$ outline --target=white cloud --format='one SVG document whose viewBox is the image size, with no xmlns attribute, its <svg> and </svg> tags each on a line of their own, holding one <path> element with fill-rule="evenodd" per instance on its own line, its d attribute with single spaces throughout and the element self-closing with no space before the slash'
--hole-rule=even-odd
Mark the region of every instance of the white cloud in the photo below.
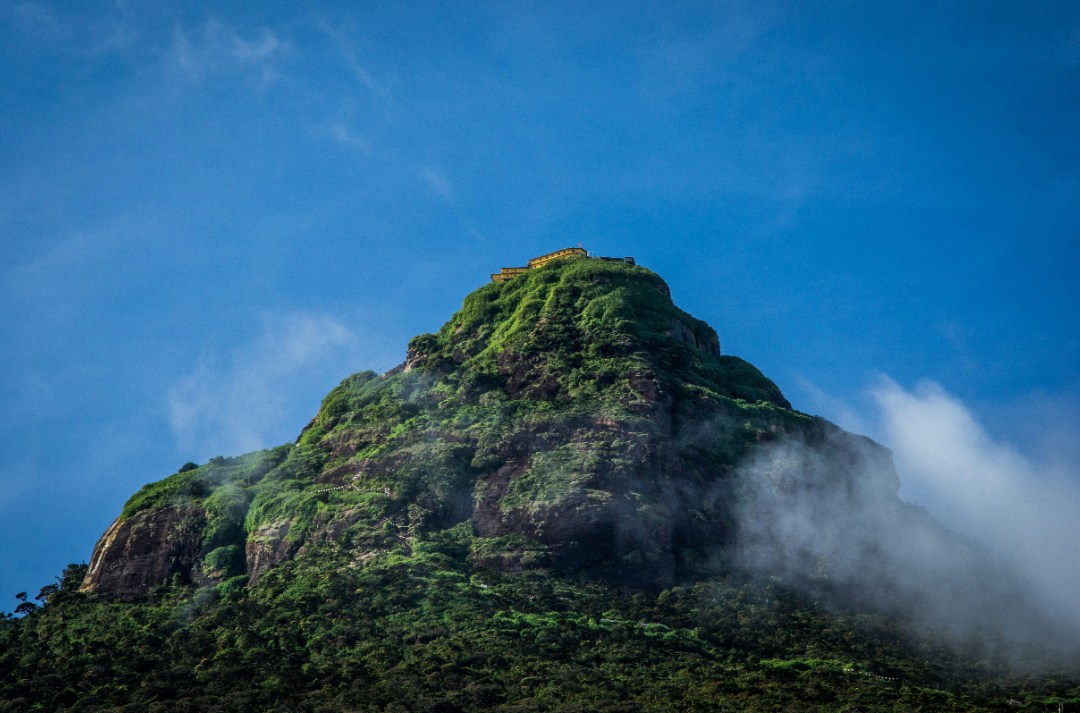
<svg viewBox="0 0 1080 713">
<path fill-rule="evenodd" d="M 9 20 L 13 30 L 36 46 L 44 46 L 59 52 L 95 57 L 134 45 L 140 34 L 124 15 L 123 9 L 118 7 L 115 12 L 101 14 L 85 12 L 80 15 L 75 14 L 75 9 L 69 8 L 70 12 L 62 12 L 47 4 L 36 2 L 22 2 L 0 9 L 0 20 Z"/>
<path fill-rule="evenodd" d="M 326 131 L 330 138 L 336 142 L 344 146 L 366 153 L 370 152 L 370 146 L 367 140 L 353 131 L 349 126 L 342 122 L 334 122 L 326 126 Z"/>
<path fill-rule="evenodd" d="M 180 447 L 200 459 L 219 454 L 231 455 L 276 445 L 296 437 L 306 418 L 313 414 L 322 396 L 343 377 L 354 371 L 381 366 L 387 363 L 390 350 L 362 339 L 356 331 L 329 314 L 286 313 L 266 315 L 261 333 L 253 342 L 236 347 L 223 356 L 207 355 L 167 393 L 168 420 Z"/>
<path fill-rule="evenodd" d="M 453 185 L 441 169 L 431 166 L 426 166 L 420 170 L 420 178 L 431 192 L 437 197 L 443 201 L 458 223 L 463 231 L 472 238 L 484 244 L 491 244 L 484 234 L 458 205 L 458 201 Z"/>
<path fill-rule="evenodd" d="M 1080 534 L 1076 513 L 1080 511 L 1080 481 L 1074 471 L 1070 479 L 1054 467 L 1060 458 L 1027 456 L 990 436 L 964 404 L 930 381 L 909 392 L 884 376 L 872 393 L 882 424 L 883 441 L 893 448 L 893 458 L 869 440 L 826 430 L 823 444 L 785 438 L 763 447 L 741 468 L 739 553 L 745 565 L 811 588 L 815 596 L 846 598 L 902 614 L 911 623 L 960 642 L 978 643 L 1002 659 L 1025 667 L 1076 655 L 1080 617 Z M 894 495 L 899 484 L 915 488 L 925 497 L 924 509 L 901 503 Z M 814 582 L 829 582 L 824 590 Z"/>
<path fill-rule="evenodd" d="M 798 386 L 810 400 L 811 408 L 818 413 L 825 414 L 828 419 L 845 429 L 854 433 L 867 434 L 870 430 L 867 423 L 858 410 L 843 400 L 829 393 L 807 378 L 796 374 L 795 379 Z"/>
<path fill-rule="evenodd" d="M 197 32 L 190 32 L 180 27 L 174 29 L 172 44 L 166 55 L 168 66 L 175 74 L 191 82 L 199 82 L 212 75 L 219 74 L 240 74 L 250 77 L 261 87 L 269 86 L 281 76 L 277 64 L 291 49 L 291 45 L 266 28 L 262 28 L 251 36 L 245 37 L 237 30 L 215 19 L 210 19 Z"/>
<path fill-rule="evenodd" d="M 888 444 L 893 448 L 901 479 L 912 481 L 929 499 L 925 506 L 942 521 L 992 549 L 1022 575 L 1050 613 L 1077 621 L 1080 610 L 1080 521 L 1080 473 L 1065 474 L 1055 466 L 1063 462 L 1051 453 L 1029 458 L 1010 445 L 992 439 L 966 406 L 936 383 L 926 381 L 910 391 L 885 378 L 872 394 L 879 407 Z"/>
<path fill-rule="evenodd" d="M 389 103 L 389 94 L 359 59 L 359 52 L 345 32 L 328 23 L 324 22 L 319 26 L 336 44 L 345 62 L 354 78 L 385 105 Z"/>
</svg>

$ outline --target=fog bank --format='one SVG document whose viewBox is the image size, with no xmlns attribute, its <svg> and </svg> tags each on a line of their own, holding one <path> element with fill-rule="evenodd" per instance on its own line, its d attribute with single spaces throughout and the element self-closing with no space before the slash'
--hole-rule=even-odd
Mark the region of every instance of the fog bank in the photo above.
<svg viewBox="0 0 1080 713">
<path fill-rule="evenodd" d="M 1060 464 L 1068 460 L 1046 452 L 1037 461 L 990 437 L 965 405 L 934 382 L 922 382 L 912 392 L 885 378 L 872 394 L 880 410 L 885 436 L 893 451 L 900 477 L 926 494 L 928 508 L 946 524 L 989 549 L 1019 575 L 1031 600 L 1050 616 L 1080 629 L 1080 474 L 1066 472 Z"/>
<path fill-rule="evenodd" d="M 867 607 L 904 618 L 918 628 L 1002 660 L 1027 665 L 1074 660 L 1080 640 L 1080 539 L 1076 523 L 1080 502 L 1076 484 L 1060 472 L 1036 463 L 1008 446 L 994 442 L 963 405 L 937 385 L 926 383 L 911 393 L 888 379 L 872 392 L 892 455 L 872 441 L 837 430 L 823 444 L 787 439 L 767 445 L 741 470 L 740 563 L 753 570 L 779 577 L 839 604 Z M 925 494 L 932 513 L 897 498 L 901 480 Z"/>
</svg>

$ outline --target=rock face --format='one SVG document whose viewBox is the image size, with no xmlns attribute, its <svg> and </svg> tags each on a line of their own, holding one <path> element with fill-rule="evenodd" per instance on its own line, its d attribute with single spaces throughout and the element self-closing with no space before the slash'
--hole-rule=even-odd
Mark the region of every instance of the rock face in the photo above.
<svg viewBox="0 0 1080 713">
<path fill-rule="evenodd" d="M 109 528 L 96 545 L 81 590 L 89 592 L 107 592 L 125 600 L 139 597 L 178 574 L 184 582 L 191 581 L 201 547 L 202 534 L 206 524 L 205 514 L 199 507 L 187 506 L 169 506 L 141 512 L 125 520 L 118 519 Z"/>
<path fill-rule="evenodd" d="M 637 587 L 662 586 L 724 568 L 737 544 L 740 465 L 774 441 L 793 437 L 820 454 L 815 488 L 841 491 L 864 470 L 852 458 L 857 438 L 793 409 L 775 385 L 746 361 L 721 354 L 715 330 L 674 306 L 667 286 L 654 272 L 624 263 L 581 259 L 558 261 L 501 284 L 488 284 L 474 292 L 439 332 L 412 339 L 405 364 L 381 376 L 368 372 L 352 375 L 329 394 L 296 443 L 234 459 L 219 459 L 145 487 L 98 543 L 84 590 L 136 598 L 176 575 L 198 583 L 246 576 L 251 585 L 285 559 L 314 556 L 326 548 L 348 551 L 360 560 L 372 552 L 405 549 L 449 527 L 467 527 L 473 536 L 472 561 L 481 567 L 546 567 Z M 895 499 L 895 484 L 887 479 L 873 486 Z"/>
<path fill-rule="evenodd" d="M 672 326 L 670 336 L 677 341 L 684 343 L 718 357 L 721 355 L 720 346 L 718 337 L 714 333 L 701 336 L 695 333 L 683 322 L 679 320 L 674 320 Z"/>
<path fill-rule="evenodd" d="M 247 537 L 245 556 L 246 571 L 253 582 L 272 566 L 292 556 L 297 549 L 296 544 L 287 539 L 288 532 L 293 523 L 290 519 L 261 525 Z"/>
</svg>

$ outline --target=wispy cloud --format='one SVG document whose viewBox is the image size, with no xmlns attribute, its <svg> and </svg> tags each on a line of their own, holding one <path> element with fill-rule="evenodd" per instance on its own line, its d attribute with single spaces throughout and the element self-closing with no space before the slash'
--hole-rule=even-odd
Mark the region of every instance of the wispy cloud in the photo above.
<svg viewBox="0 0 1080 713">
<path fill-rule="evenodd" d="M 438 196 L 447 201 L 451 201 L 453 197 L 453 190 L 451 184 L 440 170 L 433 167 L 429 166 L 423 168 L 421 172 L 421 176 L 433 193 Z"/>
<path fill-rule="evenodd" d="M 102 237 L 85 232 L 78 232 L 63 238 L 41 252 L 38 256 L 24 263 L 12 266 L 5 270 L 7 287 L 14 293 L 31 298 L 47 292 L 53 292 L 57 285 L 76 275 L 81 267 L 99 250 L 104 241 Z"/>
<path fill-rule="evenodd" d="M 239 74 L 249 77 L 261 88 L 269 86 L 280 78 L 279 62 L 291 51 L 291 44 L 266 27 L 262 28 L 247 36 L 216 19 L 209 19 L 197 31 L 190 31 L 182 27 L 175 27 L 173 34 L 172 43 L 166 55 L 168 67 L 176 75 L 192 82 L 199 82 L 211 76 L 221 74 Z"/>
<path fill-rule="evenodd" d="M 795 378 L 799 387 L 811 400 L 811 407 L 815 412 L 826 414 L 829 419 L 838 425 L 852 432 L 864 434 L 870 430 L 865 419 L 858 410 L 843 400 L 829 393 L 805 377 L 797 374 Z"/>
<path fill-rule="evenodd" d="M 888 442 L 894 450 L 901 476 L 915 481 L 933 500 L 927 505 L 945 521 L 1005 558 L 1016 571 L 1020 572 L 1049 612 L 1080 625 L 1080 559 L 1080 526 L 1076 517 L 1080 509 L 1080 474 L 1063 472 L 1054 453 L 1028 457 L 1012 446 L 992 439 L 965 405 L 934 382 L 923 382 L 911 391 L 886 378 L 872 393 L 880 409 Z"/>
<path fill-rule="evenodd" d="M 872 391 L 883 440 L 893 449 L 893 457 L 866 439 L 826 430 L 825 445 L 786 438 L 764 447 L 742 469 L 740 555 L 746 565 L 813 589 L 816 596 L 838 597 L 900 613 L 914 624 L 994 652 L 1002 660 L 1030 667 L 1077 656 L 1076 634 L 1080 629 L 1080 529 L 1075 522 L 1080 502 L 1079 474 L 1060 469 L 1061 458 L 1024 456 L 1018 449 L 992 438 L 962 402 L 931 381 L 909 391 L 884 376 Z M 899 485 L 918 491 L 925 509 L 898 501 L 895 494 Z"/>
<path fill-rule="evenodd" d="M 370 153 L 370 144 L 366 139 L 357 133 L 344 122 L 332 122 L 325 127 L 326 135 L 339 144 L 364 153 Z"/>
<path fill-rule="evenodd" d="M 60 319 L 82 312 L 94 296 L 122 286 L 126 276 L 146 265 L 147 256 L 153 254 L 156 238 L 153 228 L 138 221 L 123 217 L 92 228 L 56 235 L 38 234 L 33 237 L 39 247 L 36 253 L 21 261 L 12 259 L 12 263 L 0 269 L 0 295 L 17 304 L 24 315 L 34 315 L 35 322 L 22 321 L 23 326 L 54 324 Z"/>
<path fill-rule="evenodd" d="M 73 12 L 64 12 L 48 4 L 39 2 L 20 2 L 0 9 L 0 21 L 5 21 L 14 32 L 33 45 L 46 47 L 59 52 L 87 56 L 98 56 L 133 45 L 139 38 L 139 31 L 126 17 L 121 6 L 110 12 L 77 15 Z"/>
<path fill-rule="evenodd" d="M 491 241 L 478 229 L 474 223 L 461 209 L 453 185 L 440 168 L 433 166 L 424 166 L 419 173 L 419 177 L 430 192 L 445 204 L 466 234 L 486 245 Z"/>
<path fill-rule="evenodd" d="M 222 355 L 208 354 L 193 369 L 167 392 L 167 409 L 169 424 L 181 448 L 200 458 L 218 454 L 233 454 L 270 446 L 295 437 L 302 423 L 295 423 L 298 414 L 311 414 L 322 396 L 338 380 L 352 371 L 380 366 L 386 362 L 389 350 L 376 343 L 365 341 L 357 331 L 334 316 L 314 313 L 284 313 L 266 315 L 261 332 L 253 342 L 236 347 Z"/>
<path fill-rule="evenodd" d="M 390 94 L 386 87 L 380 82 L 374 76 L 360 59 L 360 53 L 356 45 L 346 32 L 328 22 L 324 22 L 319 25 L 321 30 L 333 40 L 339 51 L 342 58 L 354 79 L 381 102 L 385 110 L 390 102 Z"/>
</svg>

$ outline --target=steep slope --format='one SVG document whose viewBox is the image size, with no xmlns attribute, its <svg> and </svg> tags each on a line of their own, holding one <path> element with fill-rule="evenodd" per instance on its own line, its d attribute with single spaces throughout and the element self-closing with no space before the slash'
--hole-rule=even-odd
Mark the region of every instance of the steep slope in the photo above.
<svg viewBox="0 0 1080 713">
<path fill-rule="evenodd" d="M 357 555 L 410 546 L 416 538 L 468 521 L 477 537 L 475 563 L 500 569 L 545 566 L 636 586 L 661 586 L 717 569 L 731 553 L 736 531 L 734 471 L 749 453 L 783 437 L 822 447 L 837 487 L 846 479 L 890 470 L 862 466 L 865 459 L 888 462 L 884 450 L 794 410 L 773 383 L 742 359 L 721 355 L 715 331 L 674 306 L 666 284 L 648 269 L 618 262 L 580 259 L 559 261 L 503 284 L 488 284 L 467 297 L 462 309 L 437 332 L 412 339 L 405 364 L 385 375 L 354 374 L 326 397 L 317 415 L 294 445 L 230 460 L 221 459 L 147 486 L 134 496 L 94 552 L 84 591 L 138 597 L 174 576 L 199 584 L 244 575 L 256 580 L 269 568 L 326 541 Z M 893 497 L 896 484 L 889 476 L 877 484 Z"/>
<path fill-rule="evenodd" d="M 0 618 L 0 711 L 506 711 L 1045 710 L 1049 704 L 1080 704 L 1075 635 L 1029 617 L 1015 587 L 969 546 L 899 499 L 890 454 L 874 442 L 792 409 L 776 386 L 747 362 L 721 354 L 715 331 L 675 307 L 664 282 L 648 270 L 619 262 L 579 259 L 556 262 L 474 292 L 439 332 L 413 338 L 404 363 L 386 374 L 356 373 L 332 391 L 294 444 L 193 465 L 136 492 L 96 546 L 90 565 L 70 565 L 23 618 Z M 1056 676 L 1014 678 L 1001 664 L 1043 665 L 1059 643 Z"/>
</svg>

